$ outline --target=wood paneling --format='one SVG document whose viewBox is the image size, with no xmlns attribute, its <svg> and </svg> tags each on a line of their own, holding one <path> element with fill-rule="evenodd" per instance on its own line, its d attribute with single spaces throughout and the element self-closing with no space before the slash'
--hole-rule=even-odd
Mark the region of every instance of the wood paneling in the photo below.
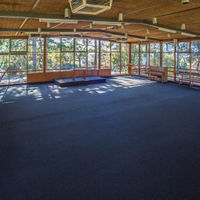
<svg viewBox="0 0 200 200">
<path fill-rule="evenodd" d="M 59 72 L 54 72 L 38 73 L 28 74 L 27 77 L 27 83 L 31 83 L 44 82 L 53 81 L 54 79 L 65 78 L 81 77 L 88 76 L 110 76 L 111 74 L 111 70 L 109 69 L 105 69 L 101 70 L 77 70 L 73 71 Z"/>
</svg>

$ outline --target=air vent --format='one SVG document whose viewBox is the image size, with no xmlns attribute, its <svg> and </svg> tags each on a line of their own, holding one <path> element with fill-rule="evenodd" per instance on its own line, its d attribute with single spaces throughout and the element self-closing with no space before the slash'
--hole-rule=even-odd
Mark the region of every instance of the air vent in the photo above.
<svg viewBox="0 0 200 200">
<path fill-rule="evenodd" d="M 72 13 L 81 14 L 85 14 L 96 15 L 101 13 L 107 10 L 111 9 L 112 3 L 113 0 L 67 0 L 69 1 L 72 12 Z"/>
</svg>

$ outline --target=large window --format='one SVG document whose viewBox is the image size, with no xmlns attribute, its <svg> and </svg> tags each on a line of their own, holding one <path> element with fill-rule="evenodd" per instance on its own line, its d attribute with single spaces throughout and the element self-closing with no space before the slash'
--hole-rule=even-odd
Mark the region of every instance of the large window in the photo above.
<svg viewBox="0 0 200 200">
<path fill-rule="evenodd" d="M 150 46 L 150 66 L 160 66 L 160 43 L 151 43 Z"/>
<path fill-rule="evenodd" d="M 31 38 L 33 39 L 29 39 L 28 44 L 28 73 L 34 73 L 43 72 L 43 67 L 44 47 L 44 42 L 43 38 Z"/>
<path fill-rule="evenodd" d="M 176 68 L 176 75 L 177 79 L 181 80 L 182 81 L 189 82 L 190 78 L 190 52 L 189 42 L 179 42 L 177 45 L 176 50 L 177 54 L 176 55 L 176 59 L 177 63 Z"/>
<path fill-rule="evenodd" d="M 46 39 L 47 47 L 47 52 L 46 56 L 47 60 L 46 67 L 46 71 L 59 71 L 61 69 L 61 65 L 60 61 L 61 61 L 60 55 L 61 39 L 59 38 L 48 38 Z"/>
<path fill-rule="evenodd" d="M 9 82 L 12 83 L 25 83 L 27 79 L 27 74 L 28 70 L 27 65 L 28 67 L 27 50 L 28 52 L 27 45 L 27 39 L 11 39 L 11 49 L 10 56 L 9 75 Z"/>
<path fill-rule="evenodd" d="M 108 41 L 101 41 L 101 69 L 110 69 L 110 60 L 111 62 L 110 57 L 110 42 Z"/>
<path fill-rule="evenodd" d="M 8 39 L 1 39 L 0 42 L 0 82 L 1 86 L 3 84 L 9 84 L 9 58 L 10 44 L 10 40 Z"/>
<path fill-rule="evenodd" d="M 200 82 L 200 42 L 192 42 L 191 45 L 191 73 L 193 80 L 194 78 L 196 82 Z"/>
<path fill-rule="evenodd" d="M 177 45 L 177 72 L 189 72 L 190 62 L 189 44 L 189 42 L 179 42 Z"/>
<path fill-rule="evenodd" d="M 74 70 L 75 65 L 74 64 L 74 38 L 67 38 L 63 37 L 61 40 L 62 44 L 61 45 L 61 71 L 70 71 Z"/>
<path fill-rule="evenodd" d="M 128 74 L 128 70 L 129 58 L 129 44 L 123 43 L 121 45 L 121 65 L 122 63 L 121 68 L 121 73 L 124 74 Z"/>
<path fill-rule="evenodd" d="M 148 45 L 146 44 L 141 44 L 140 47 L 140 74 L 145 75 L 148 73 Z"/>
<path fill-rule="evenodd" d="M 163 67 L 168 67 L 168 77 L 172 77 L 173 79 L 174 75 L 174 49 L 175 51 L 174 47 L 174 44 L 172 43 L 163 43 L 162 46 L 162 63 Z"/>
<path fill-rule="evenodd" d="M 92 39 L 88 39 L 88 70 L 97 69 L 98 69 L 99 61 L 99 41 L 97 40 Z"/>
<path fill-rule="evenodd" d="M 115 74 L 120 74 L 120 64 L 121 66 L 120 61 L 120 44 L 118 43 L 113 43 L 112 41 L 111 46 L 111 73 L 117 75 Z"/>
<path fill-rule="evenodd" d="M 139 63 L 139 44 L 132 44 L 131 47 L 131 62 L 133 66 L 132 68 L 133 72 L 138 73 Z"/>
</svg>

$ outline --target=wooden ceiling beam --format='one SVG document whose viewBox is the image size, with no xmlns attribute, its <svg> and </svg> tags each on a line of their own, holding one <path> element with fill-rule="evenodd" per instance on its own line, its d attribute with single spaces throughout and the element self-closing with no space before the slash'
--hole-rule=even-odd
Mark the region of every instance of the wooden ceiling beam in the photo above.
<svg viewBox="0 0 200 200">
<path fill-rule="evenodd" d="M 91 33 L 101 33 L 108 34 L 121 37 L 125 37 L 125 35 L 124 33 L 108 31 L 104 30 L 94 29 L 76 29 L 76 33 L 86 33 L 84 32 Z M 0 32 L 15 32 L 30 33 L 41 34 L 39 33 L 38 33 L 38 29 L 0 29 Z M 44 32 L 55 33 L 53 32 L 59 33 L 57 32 L 64 33 L 70 32 L 68 33 L 74 32 L 74 29 L 41 29 L 41 33 Z M 141 40 L 145 40 L 145 37 L 129 34 L 128 33 L 127 37 L 136 39 Z M 153 41 L 162 41 L 154 38 L 153 38 L 148 38 L 148 40 Z"/>
</svg>

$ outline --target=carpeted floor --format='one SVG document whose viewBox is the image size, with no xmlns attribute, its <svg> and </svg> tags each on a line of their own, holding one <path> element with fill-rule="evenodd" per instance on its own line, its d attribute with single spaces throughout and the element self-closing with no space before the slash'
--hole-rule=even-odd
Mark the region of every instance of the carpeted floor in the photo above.
<svg viewBox="0 0 200 200">
<path fill-rule="evenodd" d="M 54 84 L 28 85 L 0 87 L 0 200 L 6 200 L 139 200 L 179 200 L 200 199 L 200 91 L 174 84 L 161 84 L 149 81 L 145 79 L 133 77 L 118 77 L 109 79 L 107 83 L 80 87 L 60 88 Z"/>
</svg>

